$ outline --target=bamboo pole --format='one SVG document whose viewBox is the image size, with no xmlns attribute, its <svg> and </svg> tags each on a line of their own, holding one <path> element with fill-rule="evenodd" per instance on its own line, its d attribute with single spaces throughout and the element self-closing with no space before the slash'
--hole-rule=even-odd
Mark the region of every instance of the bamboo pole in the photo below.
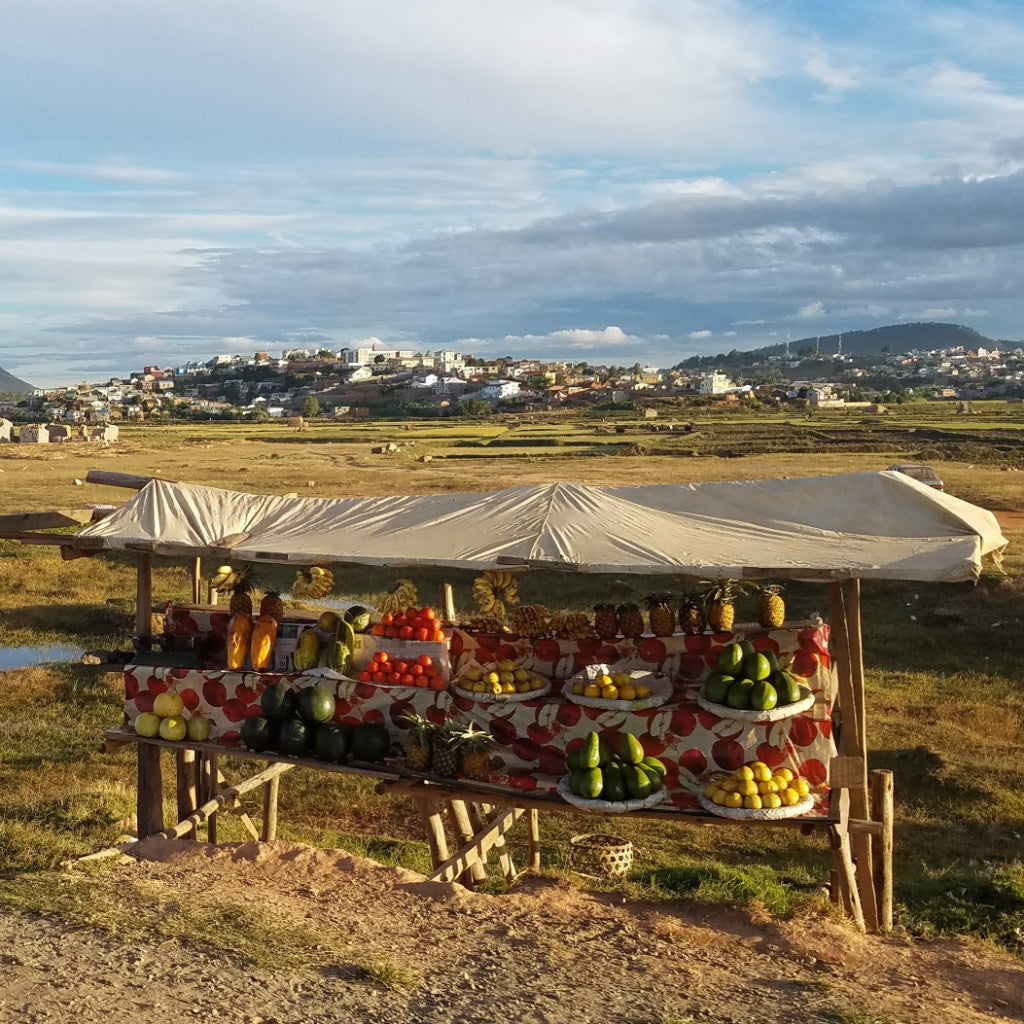
<svg viewBox="0 0 1024 1024">
<path fill-rule="evenodd" d="M 208 754 L 206 758 L 207 765 L 206 784 L 206 801 L 214 801 L 218 794 L 219 756 L 215 754 Z M 216 808 L 209 813 L 207 820 L 207 841 L 215 846 L 218 841 L 218 814 Z"/>
<path fill-rule="evenodd" d="M 451 800 L 448 804 L 458 833 L 464 843 L 471 841 L 475 835 L 466 803 L 460 800 Z M 471 887 L 476 883 L 486 881 L 486 857 L 481 860 L 475 860 L 470 864 L 468 874 L 460 875 L 460 880 Z"/>
<path fill-rule="evenodd" d="M 276 839 L 278 809 L 279 775 L 274 775 L 264 784 L 263 807 L 263 817 L 261 837 L 263 841 L 272 841 Z"/>
<path fill-rule="evenodd" d="M 190 749 L 182 749 L 175 752 L 176 768 L 177 812 L 179 821 L 185 820 L 195 809 L 197 805 L 196 774 L 195 766 L 196 756 L 194 751 Z M 194 827 L 188 837 L 193 840 L 197 839 L 197 832 Z"/>
<path fill-rule="evenodd" d="M 160 760 L 160 747 L 148 744 L 140 744 L 138 748 L 137 769 L 137 833 L 140 839 L 159 832 L 164 828 L 163 805 L 163 791 Z"/>
<path fill-rule="evenodd" d="M 444 618 L 444 622 L 449 623 L 455 623 L 455 608 L 452 584 L 448 583 L 443 583 L 441 589 L 441 600 Z"/>
<path fill-rule="evenodd" d="M 455 854 L 438 864 L 430 877 L 432 881 L 452 882 L 465 872 L 473 862 L 485 856 L 489 849 L 502 839 L 503 834 L 510 829 L 524 812 L 521 808 L 511 807 L 502 812 L 481 831 L 477 832 L 472 839 L 457 850 Z"/>
<path fill-rule="evenodd" d="M 438 799 L 420 796 L 417 802 L 421 817 L 423 821 L 431 851 L 433 868 L 436 868 L 448 860 L 449 855 L 442 817 L 440 812 L 442 805 Z"/>
<path fill-rule="evenodd" d="M 517 873 L 512 859 L 501 832 L 498 832 L 494 842 L 494 847 L 497 853 L 501 867 L 506 878 L 510 884 L 514 881 Z M 485 824 L 490 825 L 501 815 L 496 814 L 493 805 L 482 803 L 478 805 L 481 817 Z"/>
<path fill-rule="evenodd" d="M 536 872 L 541 871 L 541 855 L 540 842 L 539 813 L 536 808 L 530 808 L 527 813 L 529 861 L 529 869 Z"/>
<path fill-rule="evenodd" d="M 202 600 L 202 561 L 200 556 L 196 556 L 193 561 L 192 572 L 192 599 L 194 604 L 199 604 Z"/>
<path fill-rule="evenodd" d="M 872 813 L 877 818 L 881 828 L 879 841 L 874 844 L 875 869 L 874 874 L 878 888 L 879 924 L 882 931 L 891 932 L 893 924 L 893 839 L 894 815 L 894 777 L 892 771 L 878 769 L 871 772 Z"/>
</svg>

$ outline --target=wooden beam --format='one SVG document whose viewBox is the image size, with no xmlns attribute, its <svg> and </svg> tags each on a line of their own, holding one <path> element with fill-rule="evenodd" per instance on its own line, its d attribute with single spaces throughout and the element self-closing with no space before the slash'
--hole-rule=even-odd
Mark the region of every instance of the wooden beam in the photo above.
<svg viewBox="0 0 1024 1024">
<path fill-rule="evenodd" d="M 92 522 L 95 510 L 85 509 L 70 509 L 0 515 L 0 531 L 23 531 L 60 529 L 73 526 L 79 526 Z"/>
<path fill-rule="evenodd" d="M 529 869 L 538 873 L 541 869 L 541 860 L 539 814 L 538 809 L 532 808 L 527 811 L 528 839 L 529 860 L 528 865 Z"/>
<path fill-rule="evenodd" d="M 275 775 L 268 779 L 264 786 L 262 831 L 261 836 L 262 841 L 272 841 L 276 839 L 278 809 L 279 775 Z"/>
<path fill-rule="evenodd" d="M 500 865 L 508 883 L 511 884 L 515 879 L 517 872 L 502 835 L 498 834 L 495 839 L 494 848 L 497 853 Z M 482 803 L 478 805 L 471 805 L 471 815 L 473 806 L 479 807 L 481 825 L 494 821 L 497 816 L 491 804 Z"/>
<path fill-rule="evenodd" d="M 436 881 L 452 882 L 465 872 L 473 862 L 485 857 L 488 850 L 492 848 L 515 823 L 524 812 L 521 808 L 511 807 L 502 812 L 481 831 L 474 836 L 473 840 L 460 847 L 452 857 L 437 865 L 429 880 Z"/>
<path fill-rule="evenodd" d="M 877 889 L 877 899 L 879 910 L 879 926 L 883 932 L 891 932 L 893 924 L 893 859 L 894 803 L 894 779 L 892 771 L 878 769 L 871 772 L 872 813 L 880 829 L 879 841 L 874 844 L 874 878 Z"/>
<path fill-rule="evenodd" d="M 439 799 L 420 796 L 417 800 L 417 805 L 426 830 L 427 838 L 431 850 L 432 864 L 435 869 L 448 861 L 448 847 L 441 813 L 442 805 Z M 463 872 L 459 871 L 448 880 L 453 880 Z"/>
<path fill-rule="evenodd" d="M 441 606 L 443 610 L 443 619 L 445 623 L 455 624 L 456 620 L 453 590 L 451 583 L 443 583 L 441 589 Z"/>
<path fill-rule="evenodd" d="M 176 770 L 177 813 L 179 821 L 185 820 L 197 807 L 196 773 L 195 766 L 196 755 L 194 750 L 182 749 L 175 752 Z M 195 828 L 189 834 L 189 838 L 194 840 L 198 838 Z"/>
<path fill-rule="evenodd" d="M 448 804 L 456 829 L 465 844 L 474 838 L 474 830 L 466 803 L 460 800 L 452 800 Z M 475 883 L 486 881 L 486 875 L 485 861 L 476 860 L 470 866 L 468 876 L 465 874 L 459 877 L 462 882 L 472 888 Z"/>
<path fill-rule="evenodd" d="M 91 548 L 98 550 L 104 548 L 104 539 L 97 537 L 81 537 L 64 533 L 54 534 L 12 530 L 0 530 L 0 538 L 20 541 L 29 544 L 54 545 L 65 545 L 72 543 L 83 550 Z"/>
<path fill-rule="evenodd" d="M 195 556 L 193 560 L 192 571 L 192 594 L 193 604 L 200 604 L 202 597 L 202 560 L 200 556 Z"/>
<path fill-rule="evenodd" d="M 108 471 L 90 470 L 87 474 L 85 479 L 87 483 L 92 483 L 135 490 L 140 490 L 156 478 L 151 476 L 142 476 Z"/>
<path fill-rule="evenodd" d="M 149 744 L 140 744 L 138 750 L 137 773 L 137 833 L 140 839 L 159 832 L 164 828 L 163 805 L 163 791 L 160 760 L 160 748 Z"/>
</svg>

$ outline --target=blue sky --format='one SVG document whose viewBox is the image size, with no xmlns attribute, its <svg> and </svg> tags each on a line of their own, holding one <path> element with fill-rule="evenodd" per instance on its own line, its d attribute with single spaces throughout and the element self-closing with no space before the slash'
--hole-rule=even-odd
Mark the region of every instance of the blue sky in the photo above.
<svg viewBox="0 0 1024 1024">
<path fill-rule="evenodd" d="M 154 362 L 166 365 L 223 352 L 330 346 L 373 338 L 410 347 L 666 366 L 692 355 L 908 321 L 949 320 L 1016 343 L 1024 334 L 1024 12 L 1018 3 L 946 4 L 913 0 L 835 4 L 806 0 L 347 0 L 5 0 L 0 51 L 0 366 L 36 384 L 98 379 Z"/>
</svg>

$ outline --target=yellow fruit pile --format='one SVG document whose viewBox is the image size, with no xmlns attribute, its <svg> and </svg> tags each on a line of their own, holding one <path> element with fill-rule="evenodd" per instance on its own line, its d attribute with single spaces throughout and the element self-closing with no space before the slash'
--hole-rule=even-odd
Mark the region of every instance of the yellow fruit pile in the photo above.
<svg viewBox="0 0 1024 1024">
<path fill-rule="evenodd" d="M 651 688 L 642 684 L 634 684 L 630 672 L 619 672 L 612 674 L 601 672 L 592 681 L 580 680 L 573 683 L 572 692 L 576 695 L 602 699 L 631 701 L 645 699 L 651 696 Z"/>
<path fill-rule="evenodd" d="M 789 768 L 778 768 L 774 772 L 763 762 L 755 761 L 741 767 L 728 776 L 708 783 L 704 790 L 705 798 L 717 805 L 729 808 L 750 810 L 771 809 L 796 805 L 811 793 L 807 780 L 797 776 Z"/>
<path fill-rule="evenodd" d="M 203 742 L 210 738 L 211 730 L 211 721 L 197 714 L 184 718 L 184 703 L 177 694 L 167 691 L 157 695 L 154 700 L 152 712 L 140 713 L 132 725 L 137 735 L 148 738 L 157 737 L 170 741 L 178 741 L 186 739 Z"/>
<path fill-rule="evenodd" d="M 455 683 L 460 689 L 476 693 L 484 693 L 494 696 L 533 692 L 544 688 L 548 682 L 544 677 L 528 671 L 511 659 L 504 659 L 495 663 L 483 664 L 471 664 L 461 672 Z"/>
</svg>

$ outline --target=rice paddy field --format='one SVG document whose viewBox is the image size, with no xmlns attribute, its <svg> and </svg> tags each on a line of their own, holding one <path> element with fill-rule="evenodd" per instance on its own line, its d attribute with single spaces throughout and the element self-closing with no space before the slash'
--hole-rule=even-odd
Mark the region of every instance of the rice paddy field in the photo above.
<svg viewBox="0 0 1024 1024">
<path fill-rule="evenodd" d="M 126 426 L 117 445 L 0 446 L 0 513 L 124 502 L 131 492 L 84 482 L 90 469 L 156 476 L 261 493 L 334 496 L 482 491 L 557 479 L 608 485 L 835 475 L 837 497 L 858 484 L 845 474 L 881 469 L 897 461 L 926 461 L 938 471 L 949 492 L 999 513 L 1009 545 L 1001 568 L 989 567 L 976 585 L 864 583 L 863 604 L 870 766 L 895 772 L 897 923 L 908 935 L 971 935 L 1024 957 L 1024 742 L 1024 405 L 975 403 L 976 415 L 956 415 L 951 406 L 915 402 L 878 417 L 852 411 L 795 417 L 781 413 L 667 412 L 652 424 L 623 413 L 519 420 L 315 423 L 300 434 L 282 424 Z M 90 919 L 87 906 L 54 903 L 52 874 L 64 861 L 110 845 L 132 828 L 134 752 L 101 753 L 102 730 L 120 724 L 123 692 L 119 675 L 96 674 L 72 660 L 49 660 L 66 652 L 125 645 L 132 628 L 135 576 L 133 559 L 120 556 L 63 561 L 54 549 L 0 540 L 0 651 L 26 650 L 22 665 L 0 669 L 0 905 Z M 791 915 L 814 902 L 829 873 L 824 839 L 788 831 L 658 825 L 624 820 L 614 825 L 640 852 L 625 890 L 644 897 L 764 905 L 774 914 Z M 430 863 L 418 815 L 404 799 L 375 796 L 372 783 L 297 769 L 281 784 L 280 838 L 343 848 L 421 871 Z M 521 583 L 525 600 L 567 610 L 644 595 L 650 581 L 597 577 L 573 579 L 532 572 Z M 563 873 L 567 838 L 593 824 L 567 812 L 543 815 L 544 871 Z M 392 583 L 394 571 L 347 569 L 337 574 L 336 597 L 367 601 Z M 189 598 L 189 566 L 157 559 L 155 599 Z M 470 608 L 471 573 L 417 572 L 420 593 L 429 596 L 451 581 L 459 606 Z M 791 585 L 786 600 L 795 618 L 828 609 L 825 588 Z M 220 837 L 242 839 L 241 825 L 226 815 Z M 370 449 L 391 443 L 398 450 L 376 455 Z M 685 581 L 665 579 L 665 589 L 679 589 Z"/>
</svg>

